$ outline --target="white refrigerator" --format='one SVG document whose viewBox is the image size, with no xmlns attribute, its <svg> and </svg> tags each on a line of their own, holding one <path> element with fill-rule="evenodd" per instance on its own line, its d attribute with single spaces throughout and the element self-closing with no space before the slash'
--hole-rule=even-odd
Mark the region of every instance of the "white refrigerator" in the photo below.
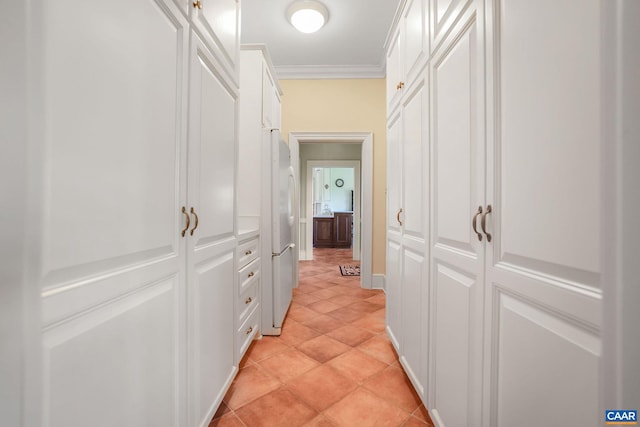
<svg viewBox="0 0 640 427">
<path fill-rule="evenodd" d="M 279 130 L 264 130 L 263 141 L 262 208 L 262 259 L 272 261 L 263 263 L 265 270 L 262 280 L 262 315 L 261 330 L 263 335 L 280 335 L 283 322 L 291 302 L 294 283 L 298 283 L 294 276 L 294 262 L 296 262 L 294 236 L 297 188 L 288 145 L 281 139 Z"/>
</svg>

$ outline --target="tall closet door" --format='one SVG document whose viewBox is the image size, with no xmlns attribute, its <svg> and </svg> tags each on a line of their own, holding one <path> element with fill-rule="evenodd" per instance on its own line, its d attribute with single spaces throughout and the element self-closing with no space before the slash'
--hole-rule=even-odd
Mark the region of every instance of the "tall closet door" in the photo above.
<svg viewBox="0 0 640 427">
<path fill-rule="evenodd" d="M 481 242 L 471 226 L 473 218 L 480 206 L 484 209 L 485 184 L 484 154 L 485 146 L 484 127 L 484 72 L 483 53 L 484 49 L 481 2 L 475 1 L 463 14 L 431 61 L 431 206 L 430 321 L 430 362 L 428 407 L 435 422 L 440 426 L 479 426 L 481 421 L 482 335 L 485 237 Z M 480 230 L 480 215 L 476 226 Z"/>
<path fill-rule="evenodd" d="M 428 294 L 428 203 L 429 149 L 428 138 L 429 108 L 427 71 L 407 89 L 407 94 L 402 102 L 403 128 L 401 149 L 402 157 L 402 201 L 403 211 L 399 216 L 402 222 L 401 246 L 402 254 L 402 276 L 401 308 L 402 340 L 400 360 L 420 396 L 424 395 L 427 366 L 427 327 L 428 323 L 426 301 Z"/>
<path fill-rule="evenodd" d="M 234 357 L 234 322 L 235 238 L 235 174 L 237 135 L 237 90 L 230 86 L 219 72 L 220 67 L 196 34 L 192 32 L 191 43 L 191 62 L 190 91 L 188 204 L 185 216 L 189 216 L 190 226 L 186 231 L 188 246 L 187 292 L 190 311 L 189 328 L 189 359 L 190 363 L 191 419 L 189 425 L 201 425 L 211 418 L 222 398 L 221 392 L 225 390 L 235 374 Z"/>
<path fill-rule="evenodd" d="M 186 19 L 172 1 L 135 1 L 115 0 L 106 2 L 32 1 L 27 7 L 31 74 L 30 139 L 41 155 L 42 165 L 29 165 L 35 193 L 33 210 L 41 216 L 29 224 L 29 233 L 37 237 L 38 254 L 30 254 L 39 265 L 37 271 L 30 271 L 42 289 L 42 408 L 42 424 L 53 427 L 137 425 L 184 426 L 183 412 L 185 363 L 182 357 L 184 343 L 184 240 L 179 236 L 184 221 L 179 212 L 184 196 L 185 175 L 182 160 L 186 130 L 186 85 L 188 58 L 188 35 Z"/>
<path fill-rule="evenodd" d="M 534 425 L 565 426 L 596 426 L 603 422 L 598 403 L 598 369 L 600 352 L 601 303 L 600 276 L 600 110 L 600 0 L 539 1 L 494 1 L 493 17 L 494 51 L 489 63 L 498 79 L 491 83 L 490 93 L 495 94 L 493 116 L 487 121 L 496 125 L 489 133 L 494 135 L 495 146 L 489 158 L 491 169 L 488 201 L 493 204 L 495 214 L 490 214 L 491 232 L 497 237 L 487 248 L 487 364 L 486 394 L 488 398 L 486 426 Z"/>
<path fill-rule="evenodd" d="M 387 261 L 386 272 L 387 278 L 386 282 L 387 316 L 387 332 L 396 350 L 400 354 L 400 339 L 402 330 L 401 319 L 401 266 L 400 262 L 401 252 L 401 213 L 402 203 L 401 198 L 402 190 L 401 185 L 402 181 L 401 166 L 401 116 L 399 111 L 389 122 L 387 133 L 387 248 L 386 255 Z"/>
</svg>

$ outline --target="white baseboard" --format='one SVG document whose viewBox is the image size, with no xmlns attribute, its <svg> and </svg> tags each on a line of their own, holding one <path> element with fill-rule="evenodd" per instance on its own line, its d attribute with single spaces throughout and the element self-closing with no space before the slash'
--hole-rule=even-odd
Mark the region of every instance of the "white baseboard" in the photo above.
<svg viewBox="0 0 640 427">
<path fill-rule="evenodd" d="M 386 284 L 385 275 L 381 274 L 373 274 L 372 277 L 372 289 L 379 289 L 386 290 Z"/>
</svg>

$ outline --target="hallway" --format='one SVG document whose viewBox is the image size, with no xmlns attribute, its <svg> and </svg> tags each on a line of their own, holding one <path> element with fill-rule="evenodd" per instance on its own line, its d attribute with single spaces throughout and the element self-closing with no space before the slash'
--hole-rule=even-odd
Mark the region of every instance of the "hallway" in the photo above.
<svg viewBox="0 0 640 427">
<path fill-rule="evenodd" d="M 279 427 L 314 426 L 431 426 L 431 420 L 399 364 L 397 356 L 385 334 L 385 295 L 381 290 L 361 290 L 358 277 L 341 276 L 339 265 L 352 264 L 351 249 L 314 249 L 314 261 L 301 261 L 299 288 L 294 290 L 294 297 L 280 337 L 265 337 L 253 343 L 241 364 L 241 369 L 210 426 L 275 426 Z"/>
</svg>

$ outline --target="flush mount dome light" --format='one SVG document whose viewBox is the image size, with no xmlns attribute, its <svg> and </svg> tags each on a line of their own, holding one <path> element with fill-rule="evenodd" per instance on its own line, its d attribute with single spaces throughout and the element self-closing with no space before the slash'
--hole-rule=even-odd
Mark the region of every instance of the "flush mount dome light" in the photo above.
<svg viewBox="0 0 640 427">
<path fill-rule="evenodd" d="M 289 8 L 287 12 L 288 18 L 292 25 L 298 30 L 304 33 L 312 33 L 317 31 L 324 26 L 328 19 L 328 9 L 321 3 L 314 0 L 302 0 L 294 2 Z"/>
</svg>

